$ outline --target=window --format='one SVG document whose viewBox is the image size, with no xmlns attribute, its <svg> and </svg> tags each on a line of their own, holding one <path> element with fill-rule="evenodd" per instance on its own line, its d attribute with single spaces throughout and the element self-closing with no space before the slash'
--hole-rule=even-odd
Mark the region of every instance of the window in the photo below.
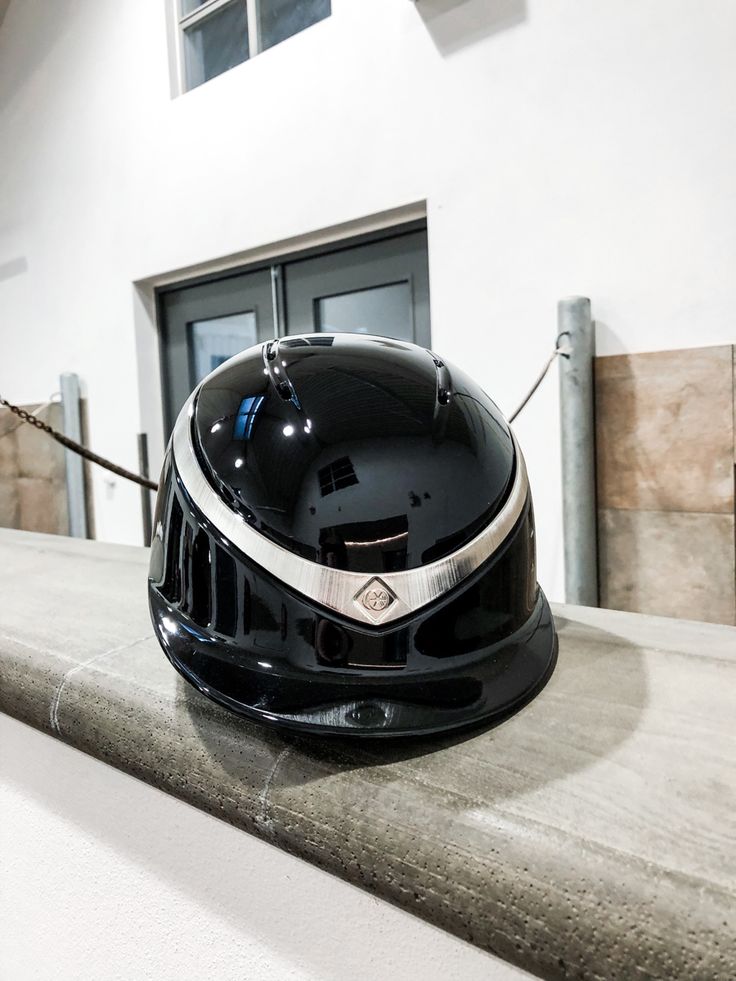
<svg viewBox="0 0 736 981">
<path fill-rule="evenodd" d="M 355 473 L 352 463 L 348 457 L 342 457 L 317 471 L 321 494 L 325 496 L 336 491 L 358 483 L 358 479 Z"/>
<path fill-rule="evenodd" d="M 326 297 L 314 298 L 316 329 L 325 332 L 375 333 L 378 323 L 387 336 L 413 341 L 411 314 L 412 301 L 410 283 L 405 281 L 400 283 L 376 286 Z"/>
<path fill-rule="evenodd" d="M 331 15 L 331 0 L 173 0 L 177 5 L 180 60 L 180 88 L 184 91 L 194 88 Z"/>
<path fill-rule="evenodd" d="M 257 343 L 256 317 L 254 310 L 225 316 L 194 321 L 190 324 L 191 364 L 193 371 L 192 386 L 231 357 L 243 350 Z"/>
</svg>

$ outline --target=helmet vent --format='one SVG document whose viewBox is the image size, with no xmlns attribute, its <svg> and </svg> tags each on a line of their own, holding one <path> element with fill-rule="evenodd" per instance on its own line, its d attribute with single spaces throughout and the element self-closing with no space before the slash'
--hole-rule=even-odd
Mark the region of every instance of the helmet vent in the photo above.
<svg viewBox="0 0 736 981">
<path fill-rule="evenodd" d="M 246 577 L 243 581 L 243 599 L 244 603 L 243 608 L 243 619 L 242 624 L 243 632 L 246 636 L 250 633 L 251 627 L 251 613 L 252 609 L 251 598 L 251 592 L 249 583 Z"/>
<path fill-rule="evenodd" d="M 437 382 L 436 400 L 438 404 L 444 406 L 449 404 L 451 398 L 452 386 L 452 379 L 447 365 L 436 355 L 432 352 L 428 351 L 435 367 Z"/>
<path fill-rule="evenodd" d="M 179 603 L 181 596 L 181 572 L 179 559 L 180 553 L 183 512 L 177 497 L 173 495 L 166 542 L 165 571 L 164 579 L 161 589 L 162 595 L 171 603 Z"/>
<path fill-rule="evenodd" d="M 234 559 L 223 549 L 216 545 L 214 550 L 215 560 L 212 570 L 215 600 L 214 617 L 214 629 L 221 634 L 232 637 L 236 634 L 238 612 L 237 573 Z"/>
<path fill-rule="evenodd" d="M 286 369 L 286 364 L 281 359 L 279 353 L 279 340 L 274 340 L 264 345 L 262 355 L 266 373 L 277 394 L 284 402 L 293 402 L 296 407 L 301 408 L 293 386 L 289 379 Z"/>
<path fill-rule="evenodd" d="M 182 539 L 182 546 L 181 550 L 182 568 L 183 575 L 182 582 L 182 595 L 181 608 L 186 614 L 191 614 L 192 606 L 192 576 L 193 572 L 192 565 L 192 553 L 194 533 L 192 525 L 185 521 Z"/>
<path fill-rule="evenodd" d="M 204 531 L 200 530 L 196 536 L 190 554 L 187 558 L 190 571 L 188 578 L 190 582 L 189 596 L 190 600 L 190 615 L 195 622 L 202 626 L 209 626 L 211 618 L 211 579 L 210 570 L 211 562 L 209 538 Z"/>
</svg>

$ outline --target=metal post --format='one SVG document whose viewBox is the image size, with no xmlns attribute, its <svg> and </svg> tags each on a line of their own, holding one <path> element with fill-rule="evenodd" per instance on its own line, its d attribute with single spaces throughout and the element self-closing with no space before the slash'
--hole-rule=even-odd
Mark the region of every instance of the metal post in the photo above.
<svg viewBox="0 0 736 981">
<path fill-rule="evenodd" d="M 88 534 L 86 506 L 86 496 L 82 458 L 71 450 L 65 449 L 65 459 L 68 505 L 69 534 L 73 537 L 86 538 Z M 60 385 L 63 409 L 63 426 L 65 435 L 78 442 L 82 441 L 79 376 L 68 371 L 60 376 Z"/>
<path fill-rule="evenodd" d="M 272 265 L 270 270 L 271 274 L 271 293 L 272 305 L 273 327 L 274 337 L 278 339 L 285 334 L 283 327 L 283 279 L 280 265 Z"/>
<path fill-rule="evenodd" d="M 148 547 L 151 543 L 152 531 L 151 492 L 146 488 L 141 486 L 140 490 L 141 496 L 142 519 L 143 533 L 143 544 Z M 149 476 L 148 446 L 146 433 L 139 433 L 137 438 L 138 444 L 139 473 L 145 477 Z"/>
<path fill-rule="evenodd" d="M 572 296 L 558 302 L 558 344 L 569 354 L 560 358 L 560 410 L 566 602 L 573 604 L 598 607 L 597 530 L 595 456 L 593 361 L 595 353 L 595 335 L 589 298 Z"/>
</svg>

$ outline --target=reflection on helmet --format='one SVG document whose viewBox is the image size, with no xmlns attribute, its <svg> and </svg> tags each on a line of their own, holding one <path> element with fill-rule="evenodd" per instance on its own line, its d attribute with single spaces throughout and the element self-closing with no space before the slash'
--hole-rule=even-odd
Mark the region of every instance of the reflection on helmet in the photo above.
<svg viewBox="0 0 736 981">
<path fill-rule="evenodd" d="M 556 659 L 556 634 L 547 602 L 536 582 L 534 524 L 525 466 L 517 442 L 496 406 L 470 378 L 423 348 L 385 338 L 347 335 L 294 336 L 253 348 L 223 364 L 198 386 L 179 416 L 166 457 L 157 504 L 149 583 L 150 611 L 159 641 L 174 666 L 204 694 L 243 714 L 291 728 L 375 736 L 423 734 L 472 725 L 504 715 L 532 696 L 547 680 Z"/>
</svg>

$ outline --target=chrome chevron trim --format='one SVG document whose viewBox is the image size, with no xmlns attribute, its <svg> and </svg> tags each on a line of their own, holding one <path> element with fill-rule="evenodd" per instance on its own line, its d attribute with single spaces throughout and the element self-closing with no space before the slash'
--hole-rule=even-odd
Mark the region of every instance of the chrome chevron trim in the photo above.
<svg viewBox="0 0 736 981">
<path fill-rule="evenodd" d="M 451 555 L 416 569 L 392 573 L 359 573 L 328 568 L 296 555 L 265 537 L 229 508 L 207 481 L 197 461 L 192 442 L 192 420 L 196 389 L 178 416 L 172 437 L 172 448 L 176 469 L 193 503 L 231 545 L 293 590 L 351 620 L 368 625 L 383 625 L 415 611 L 436 600 L 472 573 L 501 546 L 514 527 L 523 510 L 528 492 L 528 479 L 524 460 L 517 442 L 513 436 L 517 463 L 514 483 L 507 501 L 497 516 L 474 538 Z M 368 585 L 375 579 L 390 592 L 390 601 L 380 610 L 381 602 L 368 605 L 359 601 Z"/>
</svg>

